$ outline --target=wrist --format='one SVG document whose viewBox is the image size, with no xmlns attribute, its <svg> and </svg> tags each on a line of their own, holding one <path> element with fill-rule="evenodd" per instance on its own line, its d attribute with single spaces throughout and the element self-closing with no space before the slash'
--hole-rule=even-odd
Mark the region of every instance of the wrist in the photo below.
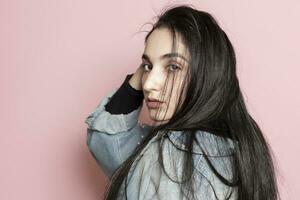
<svg viewBox="0 0 300 200">
<path fill-rule="evenodd" d="M 133 76 L 131 76 L 130 80 L 129 78 L 129 83 L 131 87 L 137 90 L 141 91 L 142 89 L 140 82 L 140 80 L 136 80 L 138 79 L 136 77 L 134 73 Z"/>
</svg>

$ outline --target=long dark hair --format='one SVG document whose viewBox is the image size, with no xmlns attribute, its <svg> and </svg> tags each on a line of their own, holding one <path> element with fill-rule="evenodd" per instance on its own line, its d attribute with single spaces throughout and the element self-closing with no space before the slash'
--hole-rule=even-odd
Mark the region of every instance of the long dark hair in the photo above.
<svg viewBox="0 0 300 200">
<path fill-rule="evenodd" d="M 238 194 L 237 200 L 271 200 L 280 199 L 278 191 L 273 160 L 274 156 L 271 148 L 264 137 L 262 132 L 258 125 L 248 112 L 239 86 L 239 82 L 236 73 L 236 59 L 234 49 L 229 39 L 226 34 L 220 27 L 215 19 L 208 12 L 196 10 L 192 5 L 183 5 L 172 6 L 157 16 L 157 20 L 145 38 L 145 43 L 150 35 L 156 28 L 168 28 L 172 34 L 173 38 L 173 42 L 172 51 L 174 52 L 177 34 L 181 36 L 183 43 L 190 54 L 189 70 L 187 74 L 185 85 L 185 92 L 181 91 L 180 98 L 180 106 L 177 107 L 173 116 L 167 123 L 153 126 L 149 135 L 144 141 L 134 152 L 116 171 L 105 193 L 105 199 L 112 200 L 116 200 L 124 178 L 126 183 L 128 172 L 134 160 L 151 139 L 160 131 L 161 140 L 168 139 L 167 131 L 180 130 L 186 133 L 186 137 L 185 144 L 188 148 L 184 164 L 184 180 L 188 180 L 193 172 L 193 165 L 192 153 L 193 146 L 196 142 L 195 131 L 200 130 L 205 131 L 223 138 L 229 138 L 237 144 L 231 155 L 233 177 L 230 181 L 220 175 L 209 159 L 209 155 L 202 154 L 217 177 L 226 185 L 237 188 Z M 164 166 L 162 160 L 162 151 L 160 148 L 159 153 L 159 161 L 161 166 Z M 192 184 L 191 178 L 190 181 L 182 185 L 188 187 Z M 181 98 L 184 93 L 185 99 Z"/>
</svg>

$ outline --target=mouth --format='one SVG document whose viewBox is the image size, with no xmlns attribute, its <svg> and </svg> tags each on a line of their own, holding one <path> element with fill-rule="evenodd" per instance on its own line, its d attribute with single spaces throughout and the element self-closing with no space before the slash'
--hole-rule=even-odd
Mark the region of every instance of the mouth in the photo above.
<svg viewBox="0 0 300 200">
<path fill-rule="evenodd" d="M 148 108 L 152 109 L 156 109 L 162 106 L 163 102 L 161 101 L 159 101 L 155 99 L 148 98 L 146 101 L 146 103 L 148 107 Z"/>
</svg>

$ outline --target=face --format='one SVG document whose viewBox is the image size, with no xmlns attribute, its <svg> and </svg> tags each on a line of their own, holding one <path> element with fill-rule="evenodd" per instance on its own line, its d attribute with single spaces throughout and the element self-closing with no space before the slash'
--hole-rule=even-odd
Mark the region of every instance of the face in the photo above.
<svg viewBox="0 0 300 200">
<path fill-rule="evenodd" d="M 145 44 L 145 47 L 142 58 L 142 67 L 144 70 L 142 78 L 142 87 L 147 108 L 148 108 L 150 119 L 157 123 L 163 124 L 169 121 L 178 105 L 179 95 L 183 87 L 187 72 L 189 55 L 180 39 L 179 35 L 176 35 L 177 47 L 175 51 L 178 55 L 171 55 L 172 45 L 172 35 L 167 28 L 159 28 L 154 30 L 148 38 Z M 148 103 L 148 98 L 153 98 L 163 102 L 158 104 L 152 103 Z"/>
</svg>

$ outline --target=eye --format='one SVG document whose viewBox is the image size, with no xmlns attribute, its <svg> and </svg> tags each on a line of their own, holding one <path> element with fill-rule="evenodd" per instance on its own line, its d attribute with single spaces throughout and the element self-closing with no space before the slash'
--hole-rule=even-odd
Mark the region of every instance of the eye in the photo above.
<svg viewBox="0 0 300 200">
<path fill-rule="evenodd" d="M 149 71 L 146 69 L 145 70 L 145 66 L 149 65 L 150 64 L 144 63 L 141 64 L 141 65 L 144 69 L 145 71 Z"/>
<path fill-rule="evenodd" d="M 168 69 L 171 69 L 171 67 L 175 67 L 173 69 L 175 70 L 169 70 L 171 71 L 175 71 L 180 69 L 180 67 L 176 65 L 172 64 L 171 64 L 167 66 L 172 66 Z"/>
<path fill-rule="evenodd" d="M 174 64 L 169 64 L 171 65 L 168 65 L 170 71 L 174 71 L 182 69 L 180 67 Z M 151 65 L 146 63 L 142 63 L 141 66 L 145 69 L 143 70 L 148 71 L 150 70 L 145 67 L 147 66 L 151 66 Z"/>
</svg>

